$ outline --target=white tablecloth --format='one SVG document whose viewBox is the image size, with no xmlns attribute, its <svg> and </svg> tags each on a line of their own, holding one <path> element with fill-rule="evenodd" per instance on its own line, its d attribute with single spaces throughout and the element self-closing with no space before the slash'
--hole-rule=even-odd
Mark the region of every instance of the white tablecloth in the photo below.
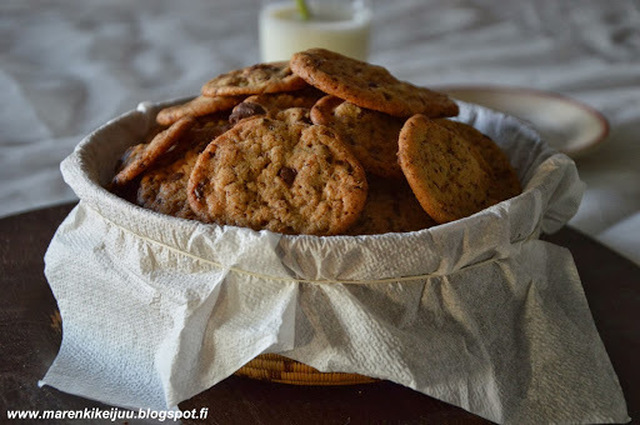
<svg viewBox="0 0 640 425">
<path fill-rule="evenodd" d="M 221 72 L 259 62 L 256 25 L 259 0 L 189 0 L 182 2 L 166 0 L 101 0 L 67 1 L 4 0 L 0 5 L 0 195 L 0 216 L 72 200 L 75 196 L 60 178 L 59 163 L 88 132 L 145 100 L 157 101 L 197 94 L 202 83 Z M 588 186 L 581 208 L 570 224 L 640 264 L 640 5 L 629 0 L 537 0 L 505 2 L 498 0 L 404 0 L 391 2 L 374 0 L 374 32 L 370 61 L 385 66 L 399 78 L 427 86 L 470 84 L 503 84 L 550 90 L 575 98 L 601 111 L 611 123 L 610 139 L 595 152 L 577 160 L 580 175 Z"/>
</svg>

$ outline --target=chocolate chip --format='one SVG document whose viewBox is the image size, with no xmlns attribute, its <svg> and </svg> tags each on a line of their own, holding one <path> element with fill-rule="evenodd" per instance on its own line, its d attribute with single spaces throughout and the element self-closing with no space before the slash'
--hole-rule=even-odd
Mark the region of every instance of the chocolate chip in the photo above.
<svg viewBox="0 0 640 425">
<path fill-rule="evenodd" d="M 297 173 L 294 169 L 287 167 L 283 167 L 279 170 L 278 174 L 280 178 L 284 181 L 286 185 L 290 187 L 293 183 L 296 177 Z"/>
<path fill-rule="evenodd" d="M 183 172 L 179 172 L 171 175 L 167 180 L 170 182 L 179 180 L 183 178 L 184 177 L 184 173 Z"/>
<path fill-rule="evenodd" d="M 266 114 L 265 109 L 260 105 L 255 103 L 247 102 L 242 102 L 235 107 L 229 117 L 229 121 L 234 124 L 245 118 L 253 116 L 262 115 Z"/>
<path fill-rule="evenodd" d="M 204 190 L 208 182 L 205 180 L 203 180 L 196 185 L 193 192 L 197 200 L 201 201 L 205 196 Z"/>
<path fill-rule="evenodd" d="M 259 64 L 252 65 L 249 69 L 249 71 L 263 70 L 268 71 L 280 71 L 281 67 L 277 64 L 267 63 L 257 63 Z"/>
</svg>

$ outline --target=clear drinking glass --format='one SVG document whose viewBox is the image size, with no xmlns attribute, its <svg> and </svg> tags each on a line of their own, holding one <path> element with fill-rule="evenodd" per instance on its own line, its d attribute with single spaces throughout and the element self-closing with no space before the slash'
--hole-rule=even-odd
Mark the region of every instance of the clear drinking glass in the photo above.
<svg viewBox="0 0 640 425">
<path fill-rule="evenodd" d="M 308 20 L 304 18 L 300 11 L 299 2 L 292 0 L 262 0 L 259 22 L 260 45 L 262 60 L 266 62 L 289 60 L 293 53 L 313 47 L 323 47 L 360 60 L 367 60 L 369 48 L 371 21 L 371 9 L 369 0 L 309 0 L 305 2 L 309 12 Z"/>
</svg>

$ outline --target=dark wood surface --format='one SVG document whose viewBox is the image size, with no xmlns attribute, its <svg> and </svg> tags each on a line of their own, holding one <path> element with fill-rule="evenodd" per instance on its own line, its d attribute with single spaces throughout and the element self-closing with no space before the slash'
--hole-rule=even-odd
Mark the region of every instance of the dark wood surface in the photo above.
<svg viewBox="0 0 640 425">
<path fill-rule="evenodd" d="M 57 305 L 43 274 L 43 255 L 58 225 L 74 205 L 66 204 L 0 219 L 0 423 L 5 423 L 7 409 L 60 409 L 111 408 L 100 403 L 64 393 L 48 387 L 38 388 L 37 381 L 43 377 L 59 348 L 61 336 L 51 319 Z M 229 424 L 349 424 L 372 423 L 399 424 L 471 424 L 487 422 L 460 409 L 390 382 L 338 387 L 304 387 L 264 382 L 233 376 L 201 394 L 181 404 L 182 410 L 209 408 L 208 420 L 194 423 Z M 640 416 L 640 368 L 638 362 L 640 351 L 640 268 L 589 238 L 568 227 L 545 239 L 570 249 L 575 259 L 595 321 L 621 383 L 628 404 L 629 414 L 637 424 Z M 91 421 L 36 421 L 31 423 L 114 423 L 107 420 Z M 159 423 L 129 420 L 128 424 Z M 25 424 L 30 421 L 14 421 Z"/>
</svg>

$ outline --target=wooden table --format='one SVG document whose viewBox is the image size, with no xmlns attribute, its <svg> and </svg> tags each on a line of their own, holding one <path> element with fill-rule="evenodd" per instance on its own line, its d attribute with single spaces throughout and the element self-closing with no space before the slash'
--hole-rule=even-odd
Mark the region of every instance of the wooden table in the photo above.
<svg viewBox="0 0 640 425">
<path fill-rule="evenodd" d="M 0 219 L 0 423 L 5 423 L 7 409 L 60 409 L 111 408 L 97 402 L 66 394 L 49 387 L 38 388 L 37 383 L 44 375 L 57 353 L 62 338 L 52 318 L 57 306 L 43 273 L 43 256 L 56 228 L 75 204 L 66 204 Z M 488 422 L 465 411 L 390 382 L 338 387 L 303 387 L 257 381 L 233 376 L 179 406 L 184 410 L 209 407 L 208 420 L 194 423 L 229 424 L 314 424 L 354 424 L 367 423 L 404 424 L 470 424 Z M 545 239 L 570 249 L 575 259 L 595 321 L 621 383 L 628 404 L 629 414 L 638 423 L 640 416 L 640 368 L 637 360 L 640 356 L 640 268 L 587 237 L 568 227 Z M 105 420 L 91 422 L 68 420 L 54 423 L 113 423 Z M 128 424 L 159 423 L 129 420 Z"/>
</svg>

